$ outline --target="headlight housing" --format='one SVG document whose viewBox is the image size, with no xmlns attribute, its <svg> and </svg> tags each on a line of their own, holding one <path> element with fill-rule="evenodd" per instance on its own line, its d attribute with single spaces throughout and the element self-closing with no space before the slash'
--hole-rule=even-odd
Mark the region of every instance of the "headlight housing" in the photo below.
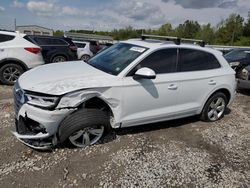
<svg viewBox="0 0 250 188">
<path fill-rule="evenodd" d="M 242 69 L 240 76 L 242 79 L 247 80 L 248 80 L 249 76 L 249 71 L 248 70 L 244 68 L 245 69 Z"/>
<path fill-rule="evenodd" d="M 41 96 L 30 94 L 26 94 L 27 99 L 28 99 L 27 103 L 31 105 L 36 106 L 42 108 L 49 109 L 53 108 L 57 105 L 59 98 L 60 97 L 51 96 L 49 97 L 45 96 Z"/>
</svg>

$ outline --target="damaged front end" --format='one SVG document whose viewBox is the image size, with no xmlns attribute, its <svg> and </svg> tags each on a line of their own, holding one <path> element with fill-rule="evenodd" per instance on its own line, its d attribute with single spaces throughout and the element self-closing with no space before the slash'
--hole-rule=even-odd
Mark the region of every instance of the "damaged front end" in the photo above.
<svg viewBox="0 0 250 188">
<path fill-rule="evenodd" d="M 58 137 L 58 132 L 61 122 L 68 116 L 73 112 L 80 108 L 85 108 L 85 102 L 89 101 L 93 98 L 97 97 L 101 99 L 102 97 L 101 90 L 100 92 L 88 90 L 84 90 L 68 93 L 59 97 L 57 96 L 44 96 L 43 94 L 31 93 L 24 91 L 19 87 L 17 82 L 14 88 L 14 100 L 16 116 L 16 130 L 12 132 L 16 137 L 19 140 L 23 143 L 32 148 L 40 150 L 47 150 L 57 145 L 61 141 Z M 107 99 L 106 101 L 108 106 L 109 106 L 113 109 L 115 108 L 119 108 L 118 101 Z M 113 115 L 112 117 L 111 126 L 115 126 Z M 118 110 L 114 111 L 118 113 Z M 112 102 L 112 104 L 108 103 Z"/>
<path fill-rule="evenodd" d="M 56 135 L 59 125 L 63 118 L 64 118 L 75 109 L 64 109 L 60 110 L 52 109 L 45 109 L 44 102 L 40 100 L 41 103 L 43 103 L 43 106 L 38 107 L 39 101 L 33 94 L 33 99 L 23 90 L 22 90 L 17 82 L 14 87 L 13 91 L 14 101 L 14 107 L 16 116 L 15 121 L 15 131 L 12 132 L 18 140 L 32 148 L 41 150 L 45 150 L 49 149 L 57 144 L 57 139 Z M 47 102 L 51 103 L 51 100 Z"/>
<path fill-rule="evenodd" d="M 32 148 L 36 149 L 45 150 L 49 149 L 55 145 L 56 145 L 56 137 L 54 136 L 50 136 L 50 135 L 46 130 L 46 128 L 39 123 L 27 117 L 27 115 L 24 117 L 20 116 L 18 121 L 16 118 L 15 123 L 16 131 L 14 132 L 15 131 L 11 132 L 18 138 L 18 140 Z"/>
</svg>

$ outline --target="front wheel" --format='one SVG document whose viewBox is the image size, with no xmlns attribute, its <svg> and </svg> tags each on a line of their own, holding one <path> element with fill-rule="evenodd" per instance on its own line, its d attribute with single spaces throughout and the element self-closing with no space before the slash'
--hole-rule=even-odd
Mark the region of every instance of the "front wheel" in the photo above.
<svg viewBox="0 0 250 188">
<path fill-rule="evenodd" d="M 104 134 L 106 130 L 107 132 L 109 125 L 109 121 L 108 117 L 106 113 L 97 109 L 81 109 L 66 117 L 63 121 L 59 129 L 59 138 L 62 143 L 68 142 L 72 145 L 76 147 L 84 148 L 90 145 L 96 144 L 102 137 Z"/>
<path fill-rule="evenodd" d="M 205 121 L 212 122 L 216 121 L 222 118 L 223 117 L 227 106 L 228 100 L 225 94 L 221 92 L 217 92 L 209 98 L 204 107 L 201 116 L 201 120 Z"/>
</svg>

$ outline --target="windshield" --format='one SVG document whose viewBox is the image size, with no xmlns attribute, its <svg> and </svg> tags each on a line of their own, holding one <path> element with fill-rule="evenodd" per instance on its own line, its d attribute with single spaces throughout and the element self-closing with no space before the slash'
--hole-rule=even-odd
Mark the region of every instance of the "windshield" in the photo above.
<svg viewBox="0 0 250 188">
<path fill-rule="evenodd" d="M 98 69 L 113 75 L 117 75 L 123 70 L 132 62 L 147 50 L 147 48 L 131 44 L 123 43 L 117 43 L 101 52 L 89 60 L 88 63 L 89 64 Z"/>
<path fill-rule="evenodd" d="M 246 58 L 250 52 L 250 49 L 249 51 L 245 50 L 244 50 L 236 49 L 238 50 L 233 50 L 223 56 L 228 60 L 238 60 Z"/>
</svg>

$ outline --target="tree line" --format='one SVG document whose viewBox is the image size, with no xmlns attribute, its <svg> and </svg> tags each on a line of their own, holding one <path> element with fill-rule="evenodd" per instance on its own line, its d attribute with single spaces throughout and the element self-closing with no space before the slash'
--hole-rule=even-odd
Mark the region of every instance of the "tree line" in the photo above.
<svg viewBox="0 0 250 188">
<path fill-rule="evenodd" d="M 100 31 L 78 30 L 70 30 L 70 32 L 74 32 L 81 33 L 102 35 L 111 36 L 116 40 L 123 40 L 131 38 L 136 38 L 140 37 L 142 33 L 147 34 L 159 35 L 168 36 L 174 36 L 184 38 L 202 39 L 209 44 L 232 45 L 250 46 L 250 11 L 246 20 L 238 14 L 232 14 L 227 18 L 223 20 L 215 26 L 211 26 L 211 24 L 200 25 L 197 21 L 187 20 L 183 23 L 179 24 L 175 29 L 170 23 L 166 23 L 162 25 L 157 29 L 135 29 L 131 26 L 121 29 L 114 29 L 111 31 Z M 58 30 L 54 32 L 54 36 L 59 36 L 63 35 L 63 31 Z"/>
</svg>

